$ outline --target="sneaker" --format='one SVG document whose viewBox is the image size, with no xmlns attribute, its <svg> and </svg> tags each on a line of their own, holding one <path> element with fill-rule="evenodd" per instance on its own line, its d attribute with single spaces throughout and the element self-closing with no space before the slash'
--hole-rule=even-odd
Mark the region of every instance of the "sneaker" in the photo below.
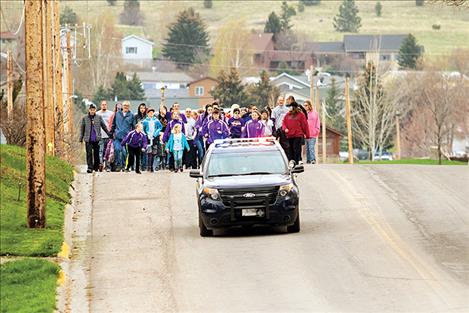
<svg viewBox="0 0 469 313">
<path fill-rule="evenodd" d="M 303 165 L 305 163 L 303 161 L 299 161 L 299 165 Z"/>
<path fill-rule="evenodd" d="M 181 172 L 183 172 L 183 168 L 181 166 L 180 171 Z"/>
<path fill-rule="evenodd" d="M 312 164 L 316 164 L 316 160 L 312 160 L 311 163 Z"/>
<path fill-rule="evenodd" d="M 106 168 L 106 172 L 110 172 L 112 170 L 110 168 Z"/>
<path fill-rule="evenodd" d="M 87 169 L 87 173 L 92 173 L 94 171 L 91 169 Z"/>
<path fill-rule="evenodd" d="M 142 174 L 141 171 L 136 171 L 136 174 Z"/>
</svg>

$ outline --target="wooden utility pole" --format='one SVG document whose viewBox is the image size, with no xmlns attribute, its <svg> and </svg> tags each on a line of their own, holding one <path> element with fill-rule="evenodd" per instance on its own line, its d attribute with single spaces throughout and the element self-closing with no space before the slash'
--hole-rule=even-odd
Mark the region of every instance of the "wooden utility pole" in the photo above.
<svg viewBox="0 0 469 313">
<path fill-rule="evenodd" d="M 63 157 L 64 149 L 64 118 L 63 97 L 62 74 L 62 67 L 63 65 L 61 51 L 60 22 L 59 24 L 59 0 L 54 0 L 53 5 L 53 36 L 54 48 L 53 46 L 54 54 L 53 64 L 54 68 L 54 87 L 55 117 L 55 131 L 56 129 L 55 142 L 56 149 Z"/>
<path fill-rule="evenodd" d="M 396 117 L 396 159 L 399 160 L 401 159 L 401 155 L 400 138 L 400 121 L 399 119 L 400 115 L 401 114 L 397 113 L 395 119 Z"/>
<path fill-rule="evenodd" d="M 44 51 L 45 60 L 44 58 L 45 88 L 45 119 L 46 141 L 46 150 L 47 154 L 54 155 L 54 137 L 55 132 L 54 121 L 54 111 L 55 111 L 53 99 L 53 83 L 52 79 L 53 75 L 52 56 L 52 48 L 51 15 L 52 11 L 51 0 L 44 0 L 43 9 L 44 23 L 43 21 Z"/>
<path fill-rule="evenodd" d="M 354 164 L 353 155 L 352 137 L 351 116 L 350 97 L 349 90 L 350 92 L 349 85 L 349 79 L 347 76 L 345 84 L 345 94 L 346 118 L 347 129 L 348 145 L 348 159 L 350 164 Z"/>
<path fill-rule="evenodd" d="M 46 223 L 45 212 L 46 183 L 45 185 L 45 142 L 44 115 L 44 94 L 43 39 L 43 1 L 27 0 L 24 5 L 25 11 L 25 44 L 26 76 L 26 114 L 27 118 L 26 141 L 26 179 L 27 201 L 27 219 L 28 227 L 35 228 L 44 228 Z"/>
<path fill-rule="evenodd" d="M 320 110 L 320 94 L 319 87 L 320 86 L 316 85 L 316 92 L 315 105 L 313 105 L 318 113 L 319 116 Z M 319 162 L 319 140 L 316 140 L 315 147 L 315 159 L 318 164 Z M 322 120 L 321 123 L 323 122 Z"/>
<path fill-rule="evenodd" d="M 310 67 L 310 97 L 313 108 L 314 106 L 315 97 L 314 90 L 314 76 L 313 74 L 314 68 L 312 64 Z"/>
<path fill-rule="evenodd" d="M 326 112 L 325 101 L 322 101 L 322 124 L 321 122 L 322 128 L 322 155 L 323 163 L 326 163 L 327 155 L 327 129 L 326 116 Z"/>
<path fill-rule="evenodd" d="M 68 135 L 67 138 L 69 142 L 69 150 L 73 142 L 74 135 L 73 124 L 73 86 L 72 63 L 72 53 L 71 44 L 70 31 L 67 31 L 66 37 L 67 53 L 67 62 L 66 66 L 67 80 L 67 101 L 66 99 L 67 107 L 67 115 L 65 120 L 67 127 L 66 127 Z"/>
<path fill-rule="evenodd" d="M 13 64 L 13 59 L 12 52 L 9 50 L 7 53 L 7 117 L 9 121 L 13 120 L 13 94 L 14 85 Z"/>
</svg>

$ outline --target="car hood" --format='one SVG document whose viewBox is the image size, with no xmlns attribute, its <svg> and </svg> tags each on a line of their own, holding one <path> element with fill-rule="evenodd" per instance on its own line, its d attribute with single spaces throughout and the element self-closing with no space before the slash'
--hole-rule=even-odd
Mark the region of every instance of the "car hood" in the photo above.
<svg viewBox="0 0 469 313">
<path fill-rule="evenodd" d="M 267 175 L 253 175 L 245 176 L 223 177 L 218 177 L 210 178 L 206 179 L 204 183 L 205 187 L 221 189 L 228 188 L 245 188 L 266 187 L 277 186 L 291 183 L 292 181 L 290 175 L 272 174 Z"/>
</svg>

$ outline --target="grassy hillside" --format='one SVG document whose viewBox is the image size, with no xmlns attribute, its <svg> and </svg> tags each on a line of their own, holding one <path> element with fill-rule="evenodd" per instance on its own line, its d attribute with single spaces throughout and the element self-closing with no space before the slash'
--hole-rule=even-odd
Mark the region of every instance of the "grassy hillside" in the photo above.
<svg viewBox="0 0 469 313">
<path fill-rule="evenodd" d="M 440 4 L 427 4 L 422 7 L 415 7 L 415 0 L 403 1 L 390 1 L 382 0 L 382 17 L 376 17 L 374 9 L 376 1 L 357 1 L 362 21 L 362 27 L 359 33 L 378 33 L 387 34 L 412 32 L 425 47 L 428 56 L 450 53 L 454 48 L 462 47 L 469 48 L 469 10 L 450 7 Z M 216 36 L 218 28 L 230 19 L 245 20 L 249 28 L 262 30 L 268 15 L 271 11 L 280 12 L 281 1 L 258 1 L 254 0 L 246 1 L 236 1 L 214 0 L 213 9 L 205 9 L 202 1 L 141 1 L 141 9 L 145 16 L 144 34 L 156 41 L 156 48 L 166 36 L 166 26 L 173 21 L 180 10 L 192 6 L 201 14 L 207 24 L 213 40 Z M 306 7 L 304 12 L 299 13 L 292 19 L 294 29 L 305 33 L 311 40 L 324 41 L 340 40 L 344 35 L 334 31 L 332 21 L 337 12 L 341 1 L 323 0 L 320 6 Z M 123 0 L 119 0 L 115 6 L 109 7 L 106 0 L 67 0 L 61 2 L 61 7 L 70 6 L 82 19 L 90 21 L 103 14 L 112 14 L 118 21 L 118 16 L 123 8 Z M 14 0 L 2 0 L 2 5 L 10 24 L 19 19 L 23 2 Z M 133 28 L 124 28 L 124 33 L 140 33 L 141 30 Z M 441 30 L 432 29 L 432 24 L 441 24 Z M 298 1 L 288 1 L 292 5 L 297 6 Z"/>
<path fill-rule="evenodd" d="M 0 226 L 1 230 L 0 243 L 0 255 L 35 256 L 54 256 L 59 252 L 63 239 L 64 205 L 70 201 L 69 186 L 73 178 L 73 171 L 72 166 L 56 158 L 47 158 L 46 165 L 47 169 L 46 184 L 47 199 L 46 204 L 46 229 L 29 229 L 26 225 L 25 164 L 25 149 L 16 146 L 0 145 L 0 197 L 1 201 L 0 210 Z M 20 190 L 20 201 L 16 199 Z"/>
</svg>

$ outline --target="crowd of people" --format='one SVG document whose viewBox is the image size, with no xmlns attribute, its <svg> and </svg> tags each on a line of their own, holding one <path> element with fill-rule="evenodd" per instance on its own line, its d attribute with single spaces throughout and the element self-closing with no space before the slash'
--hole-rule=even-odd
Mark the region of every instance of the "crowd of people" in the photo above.
<svg viewBox="0 0 469 313">
<path fill-rule="evenodd" d="M 217 139 L 234 138 L 276 137 L 286 154 L 290 162 L 302 163 L 302 150 L 304 145 L 306 152 L 306 163 L 315 163 L 315 145 L 320 129 L 319 115 L 308 99 L 300 106 L 291 95 L 286 100 L 280 96 L 274 109 L 267 107 L 260 111 L 255 104 L 244 108 L 234 103 L 228 113 L 219 107 L 218 102 L 207 104 L 204 109 L 194 110 L 188 108 L 181 112 L 179 103 L 174 103 L 169 110 L 162 104 L 157 111 L 143 103 L 139 105 L 135 114 L 130 109 L 130 104 L 127 100 L 116 104 L 113 111 L 108 110 L 106 100 L 101 101 L 99 112 L 95 104 L 90 104 L 87 115 L 82 118 L 80 129 L 80 142 L 85 142 L 88 173 L 95 171 L 110 171 L 117 172 L 134 170 L 139 174 L 143 171 L 153 172 L 166 169 L 176 172 L 182 172 L 184 168 L 198 168 L 209 146 Z"/>
</svg>

